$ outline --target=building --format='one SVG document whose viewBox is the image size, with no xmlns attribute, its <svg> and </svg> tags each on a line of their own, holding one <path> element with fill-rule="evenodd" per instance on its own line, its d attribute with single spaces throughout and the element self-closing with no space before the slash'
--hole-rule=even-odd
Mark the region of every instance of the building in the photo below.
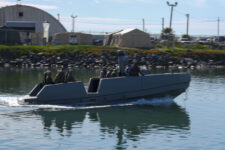
<svg viewBox="0 0 225 150">
<path fill-rule="evenodd" d="M 93 45 L 93 36 L 90 34 L 78 33 L 68 32 L 66 33 L 56 33 L 53 37 L 53 44 L 60 45 L 74 44 L 75 45 Z"/>
<path fill-rule="evenodd" d="M 130 48 L 138 48 L 147 49 L 151 47 L 150 36 L 149 34 L 138 29 L 127 29 L 125 30 L 121 30 L 117 32 L 112 33 L 105 36 L 104 43 L 105 46 L 125 47 Z"/>
<path fill-rule="evenodd" d="M 40 37 L 39 35 L 44 33 L 43 32 L 43 22 L 47 21 L 50 25 L 49 31 L 49 35 L 50 37 L 56 33 L 63 33 L 67 31 L 64 27 L 58 20 L 48 13 L 40 9 L 31 6 L 21 5 L 11 5 L 13 6 L 8 6 L 0 8 L 0 30 L 3 31 L 9 31 L 11 30 L 15 31 L 20 32 L 20 38 L 22 43 L 24 43 L 27 39 L 31 37 L 29 33 L 33 33 L 32 36 L 34 36 L 34 34 L 38 34 L 34 37 Z M 39 39 L 35 39 L 36 42 Z"/>
</svg>

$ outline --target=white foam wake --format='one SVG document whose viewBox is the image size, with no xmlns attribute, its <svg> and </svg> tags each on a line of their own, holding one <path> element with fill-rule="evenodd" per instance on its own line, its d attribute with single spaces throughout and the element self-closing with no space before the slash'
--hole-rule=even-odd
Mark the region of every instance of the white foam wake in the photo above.
<svg viewBox="0 0 225 150">
<path fill-rule="evenodd" d="M 23 96 L 19 95 L 21 96 L 15 95 L 0 95 L 0 106 L 4 107 L 7 106 L 12 107 L 16 107 L 21 106 L 19 103 L 19 101 L 25 98 L 27 96 Z"/>
<path fill-rule="evenodd" d="M 121 104 L 120 106 L 127 105 L 127 106 L 138 105 L 145 105 L 158 106 L 162 105 L 164 106 L 168 106 L 172 104 L 173 103 L 173 99 L 169 97 L 164 97 L 166 98 L 162 98 L 148 99 L 140 99 L 136 101 L 130 102 L 125 104 Z"/>
<path fill-rule="evenodd" d="M 130 106 L 141 105 L 145 105 L 158 106 L 163 105 L 163 106 L 172 104 L 173 100 L 173 99 L 168 97 L 164 98 L 158 98 L 147 100 L 149 99 L 139 99 L 135 101 L 130 102 L 121 104 L 109 105 L 91 106 L 69 106 L 51 105 L 22 105 L 18 102 L 21 100 L 22 100 L 28 96 L 26 95 L 22 96 L 14 95 L 0 95 L 0 107 L 21 107 L 38 108 L 47 109 L 51 109 L 51 111 L 56 111 L 62 109 L 76 110 L 83 109 L 94 109 L 111 107 L 115 107 Z"/>
</svg>

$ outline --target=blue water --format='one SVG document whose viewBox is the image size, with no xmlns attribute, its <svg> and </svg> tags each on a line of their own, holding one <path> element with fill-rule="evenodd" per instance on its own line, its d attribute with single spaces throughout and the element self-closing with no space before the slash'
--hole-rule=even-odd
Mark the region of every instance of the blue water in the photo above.
<svg viewBox="0 0 225 150">
<path fill-rule="evenodd" d="M 0 69 L 0 149 L 39 149 L 97 149 L 160 149 L 164 150 L 172 149 L 191 150 L 195 149 L 200 150 L 225 150 L 225 121 L 224 117 L 225 111 L 225 69 L 188 70 L 192 75 L 192 79 L 189 89 L 174 100 L 168 97 L 161 99 L 154 99 L 150 101 L 145 99 L 140 99 L 130 103 L 120 105 L 106 106 L 82 107 L 63 106 L 41 105 L 30 105 L 23 106 L 18 104 L 18 99 L 22 99 L 33 85 L 39 80 L 43 70 L 28 70 L 24 69 L 12 70 Z M 77 71 L 75 74 L 78 79 L 86 81 L 89 76 L 96 76 L 95 72 L 87 71 L 88 76 L 82 76 L 83 72 Z M 160 71 L 152 71 L 152 73 L 159 72 L 179 72 L 179 70 L 164 70 Z"/>
</svg>

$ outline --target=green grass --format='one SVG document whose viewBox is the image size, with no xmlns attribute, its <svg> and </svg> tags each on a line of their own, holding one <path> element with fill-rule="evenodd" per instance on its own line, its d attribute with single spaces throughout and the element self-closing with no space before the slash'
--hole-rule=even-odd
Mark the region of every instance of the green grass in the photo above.
<svg viewBox="0 0 225 150">
<path fill-rule="evenodd" d="M 121 49 L 122 48 L 110 47 L 95 46 L 81 45 L 65 45 L 55 46 L 51 45 L 43 46 L 21 46 L 23 45 L 17 46 L 12 46 L 0 45 L 0 53 L 3 51 L 9 51 L 13 53 L 16 56 L 26 55 L 30 53 L 42 53 L 46 55 L 60 55 L 66 53 L 74 53 L 76 52 L 82 54 L 95 55 L 99 55 L 104 52 L 111 53 L 116 55 L 117 50 Z M 157 47 L 150 50 L 130 49 L 123 49 L 128 53 L 134 54 L 137 53 L 153 54 L 155 53 L 166 54 L 170 54 L 174 56 L 175 57 L 199 57 L 202 55 L 218 56 L 221 55 L 225 56 L 225 50 L 221 50 L 211 49 L 208 46 L 196 44 L 197 45 L 187 45 L 183 46 L 183 45 L 176 44 L 176 45 L 173 49 L 165 47 Z"/>
</svg>

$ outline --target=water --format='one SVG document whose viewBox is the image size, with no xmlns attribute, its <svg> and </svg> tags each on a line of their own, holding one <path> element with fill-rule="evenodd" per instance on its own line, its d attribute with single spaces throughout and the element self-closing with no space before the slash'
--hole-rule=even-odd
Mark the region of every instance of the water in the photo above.
<svg viewBox="0 0 225 150">
<path fill-rule="evenodd" d="M 201 150 L 210 149 L 221 150 L 225 149 L 225 121 L 224 117 L 225 111 L 225 69 L 188 70 L 192 75 L 192 80 L 188 90 L 174 100 L 169 98 L 149 100 L 141 99 L 130 103 L 119 105 L 105 106 L 83 107 L 40 105 L 31 105 L 23 106 L 18 104 L 18 99 L 22 99 L 37 82 L 41 81 L 42 74 L 44 70 L 40 69 L 0 69 L 0 149 L 84 149 L 173 149 L 191 150 L 196 149 Z M 89 77 L 93 76 L 97 76 L 98 72 L 89 70 L 76 70 L 75 75 L 77 79 L 87 83 Z M 151 73 L 164 72 L 181 72 L 178 70 L 158 70 Z"/>
</svg>

